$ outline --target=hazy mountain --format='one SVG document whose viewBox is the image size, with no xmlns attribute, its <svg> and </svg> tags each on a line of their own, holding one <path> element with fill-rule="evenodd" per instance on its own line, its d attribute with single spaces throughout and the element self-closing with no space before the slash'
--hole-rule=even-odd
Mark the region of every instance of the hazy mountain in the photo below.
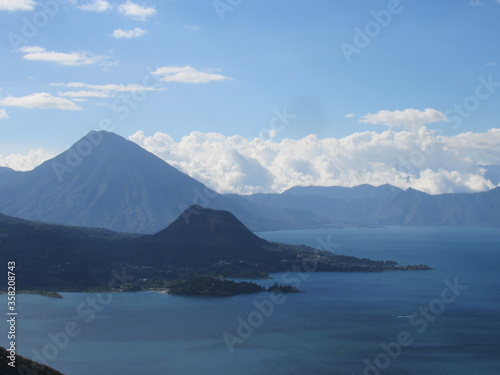
<svg viewBox="0 0 500 375">
<path fill-rule="evenodd" d="M 430 195 L 411 189 L 405 191 L 390 185 L 374 186 L 362 185 L 351 188 L 339 187 L 294 187 L 281 194 L 257 194 L 249 196 L 225 195 L 218 194 L 136 144 L 110 132 L 94 131 L 77 142 L 68 150 L 28 172 L 18 172 L 8 168 L 0 168 L 0 213 L 35 221 L 92 227 L 100 227 L 116 231 L 143 233 L 156 233 L 174 221 L 186 208 L 194 204 L 233 213 L 253 231 L 319 228 L 335 226 L 382 225 L 496 225 L 500 222 L 497 193 L 457 194 Z M 499 166 L 488 166 L 488 171 L 493 177 Z M 193 209 L 185 215 L 195 217 L 198 210 Z"/>
<path fill-rule="evenodd" d="M 293 215 L 287 212 L 273 212 L 254 205 L 238 197 L 226 197 L 216 193 L 201 183 L 178 170 L 136 144 L 110 132 L 95 130 L 77 142 L 68 150 L 28 172 L 16 172 L 4 167 L 0 172 L 0 212 L 25 219 L 63 224 L 105 228 L 118 231 L 153 233 L 165 227 L 189 206 L 195 204 L 232 211 L 254 230 L 294 228 L 294 222 L 300 220 L 302 215 L 312 220 L 313 224 L 324 222 L 308 212 L 304 213 L 292 209 Z"/>
<path fill-rule="evenodd" d="M 450 194 L 430 195 L 411 188 L 405 191 L 388 185 L 377 187 L 363 185 L 355 188 L 323 187 L 303 187 L 290 189 L 282 194 L 258 194 L 245 197 L 248 201 L 268 207 L 276 207 L 280 209 L 297 208 L 310 211 L 319 217 L 327 219 L 333 225 L 360 225 L 364 226 L 391 225 L 486 225 L 495 226 L 500 225 L 500 187 L 487 192 L 464 194 Z"/>
<path fill-rule="evenodd" d="M 381 199 L 390 197 L 396 192 L 402 191 L 403 190 L 389 184 L 376 187 L 368 184 L 363 184 L 352 188 L 336 186 L 327 187 L 319 186 L 299 186 L 291 188 L 283 192 L 283 195 L 305 196 L 308 195 L 317 195 L 333 199 Z"/>
<path fill-rule="evenodd" d="M 21 176 L 23 172 L 16 171 L 10 168 L 6 167 L 0 167 L 0 186 L 3 184 L 9 183 L 9 182 L 13 181 L 14 178 Z"/>
<path fill-rule="evenodd" d="M 75 225 L 98 227 L 131 232 L 155 232 L 173 220 L 188 206 L 192 204 L 195 192 L 208 192 L 211 196 L 216 194 L 197 181 L 184 174 L 134 143 L 112 133 L 102 131 L 90 133 L 76 143 L 68 150 L 18 178 L 11 183 L 4 184 L 0 190 L 0 212 L 25 219 Z"/>
</svg>

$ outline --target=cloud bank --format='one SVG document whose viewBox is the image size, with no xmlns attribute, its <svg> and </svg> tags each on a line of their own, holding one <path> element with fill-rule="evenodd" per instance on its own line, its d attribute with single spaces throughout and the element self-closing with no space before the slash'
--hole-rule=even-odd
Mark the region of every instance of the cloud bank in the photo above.
<svg viewBox="0 0 500 375">
<path fill-rule="evenodd" d="M 405 189 L 411 187 L 432 194 L 458 192 L 477 192 L 491 189 L 495 186 L 483 176 L 486 172 L 483 165 L 500 164 L 500 129 L 492 129 L 484 133 L 468 133 L 447 137 L 421 126 L 418 132 L 399 131 L 369 132 L 358 133 L 339 139 L 334 138 L 318 139 L 314 134 L 298 140 L 286 139 L 279 141 L 257 139 L 249 140 L 239 136 L 228 137 L 217 133 L 193 132 L 176 143 L 168 134 L 158 133 L 148 137 L 141 130 L 132 135 L 130 139 L 179 169 L 220 192 L 245 194 L 264 192 L 279 192 L 297 185 L 345 186 L 350 187 L 366 183 L 376 185 L 388 183 Z"/>
<path fill-rule="evenodd" d="M 51 155 L 41 148 L 29 150 L 27 154 L 12 154 L 4 157 L 0 154 L 0 166 L 8 167 L 18 171 L 25 171 L 30 170 L 39 165 L 45 161 L 53 157 L 55 155 Z"/>
<path fill-rule="evenodd" d="M 484 166 L 491 164 L 500 165 L 500 129 L 492 129 L 483 133 L 464 133 L 453 136 L 441 136 L 435 131 L 422 127 L 416 132 L 401 131 L 367 132 L 358 133 L 342 138 L 331 138 L 319 139 L 313 134 L 298 140 L 286 139 L 280 141 L 257 139 L 250 140 L 237 135 L 228 137 L 217 133 L 192 132 L 177 142 L 167 134 L 157 132 L 149 137 L 141 130 L 128 138 L 161 158 L 170 164 L 221 193 L 233 193 L 246 194 L 264 192 L 280 192 L 291 187 L 301 185 L 342 186 L 350 187 L 366 183 L 374 185 L 391 184 L 405 189 L 411 187 L 431 194 L 486 191 L 496 186 L 485 177 L 487 171 Z M 0 165 L 19 170 L 31 170 L 51 156 L 41 148 L 24 155 L 16 154 L 0 158 Z"/>
</svg>

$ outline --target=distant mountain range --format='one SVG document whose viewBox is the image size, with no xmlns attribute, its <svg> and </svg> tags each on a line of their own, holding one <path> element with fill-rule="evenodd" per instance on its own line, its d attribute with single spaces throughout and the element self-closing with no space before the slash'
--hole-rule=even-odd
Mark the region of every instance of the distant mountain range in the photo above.
<svg viewBox="0 0 500 375">
<path fill-rule="evenodd" d="M 141 233 L 156 233 L 171 223 L 188 207 L 196 203 L 207 208 L 230 211 L 253 231 L 320 228 L 336 226 L 408 225 L 500 225 L 500 188 L 481 193 L 429 195 L 413 189 L 403 190 L 390 185 L 379 186 L 363 185 L 351 188 L 339 187 L 296 187 L 279 194 L 258 194 L 247 196 L 229 194 L 223 195 L 215 192 L 134 143 L 113 133 L 94 130 L 77 142 L 68 150 L 28 172 L 20 172 L 0 166 L 0 213 L 29 220 L 79 226 L 106 228 L 115 231 Z M 498 180 L 499 166 L 485 166 L 490 180 Z"/>
<path fill-rule="evenodd" d="M 368 185 L 362 185 L 352 188 L 330 187 L 298 187 L 290 189 L 281 194 L 259 194 L 245 197 L 250 202 L 284 209 L 291 207 L 307 210 L 322 218 L 328 219 L 332 225 L 374 226 L 387 225 L 423 225 L 434 226 L 445 225 L 500 226 L 500 187 L 485 192 L 468 194 L 450 194 L 430 195 L 411 188 L 405 191 L 390 185 L 375 187 Z"/>
<path fill-rule="evenodd" d="M 0 184 L 4 183 L 8 183 L 12 178 L 22 175 L 23 172 L 19 172 L 7 167 L 0 167 Z"/>
</svg>

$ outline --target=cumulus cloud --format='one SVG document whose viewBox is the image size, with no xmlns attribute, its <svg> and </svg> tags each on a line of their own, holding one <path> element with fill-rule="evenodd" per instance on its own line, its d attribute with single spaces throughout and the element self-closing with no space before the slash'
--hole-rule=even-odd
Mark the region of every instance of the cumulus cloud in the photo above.
<svg viewBox="0 0 500 375">
<path fill-rule="evenodd" d="M 67 53 L 48 51 L 44 48 L 37 46 L 27 46 L 19 49 L 24 54 L 23 58 L 27 60 L 53 62 L 61 65 L 72 66 L 88 65 L 97 63 L 107 58 L 108 57 L 94 55 L 86 51 L 82 51 Z"/>
<path fill-rule="evenodd" d="M 207 83 L 217 81 L 229 80 L 232 78 L 218 74 L 206 72 L 199 71 L 191 66 L 186 66 L 182 67 L 163 67 L 159 68 L 151 74 L 162 76 L 161 80 L 167 82 L 172 82 L 195 83 L 195 84 L 202 83 Z"/>
<path fill-rule="evenodd" d="M 82 90 L 59 92 L 59 96 L 76 98 L 89 97 L 105 98 L 114 96 L 117 92 L 132 92 L 155 91 L 163 91 L 167 89 L 163 88 L 145 86 L 138 84 L 108 84 L 100 85 L 88 84 L 80 82 L 71 82 L 69 83 L 52 83 L 52 86 L 65 87 L 75 89 L 82 89 Z"/>
<path fill-rule="evenodd" d="M 447 121 L 447 116 L 440 111 L 428 108 L 423 111 L 412 109 L 398 110 L 394 111 L 382 110 L 374 114 L 368 113 L 358 122 L 376 125 L 384 125 L 384 126 L 401 128 L 409 130 L 415 130 L 424 125 L 429 123 L 441 121 Z"/>
<path fill-rule="evenodd" d="M 262 192 L 280 192 L 296 185 L 354 186 L 366 183 L 376 185 L 388 183 L 405 189 L 410 187 L 433 194 L 453 192 L 476 192 L 494 188 L 493 183 L 484 177 L 486 170 L 482 167 L 487 164 L 500 164 L 500 129 L 493 129 L 484 133 L 466 133 L 449 137 L 443 136 L 422 126 L 418 131 L 361 132 L 342 138 L 331 138 L 319 139 L 314 134 L 298 140 L 284 139 L 279 142 L 258 138 L 251 140 L 238 136 L 227 137 L 221 134 L 194 132 L 177 142 L 167 134 L 159 133 L 147 137 L 141 130 L 129 138 L 172 165 L 220 192 L 244 194 Z"/>
<path fill-rule="evenodd" d="M 228 137 L 217 133 L 193 132 L 176 142 L 169 134 L 159 133 L 149 136 L 140 131 L 128 138 L 152 152 L 172 165 L 220 192 L 245 194 L 264 192 L 279 192 L 297 185 L 345 186 L 350 187 L 366 183 L 374 185 L 389 183 L 404 189 L 411 187 L 431 194 L 484 191 L 494 188 L 494 183 L 485 177 L 488 173 L 485 166 L 491 164 L 500 165 L 500 129 L 492 129 L 483 133 L 465 133 L 453 136 L 443 136 L 432 130 L 422 128 L 417 132 L 400 131 L 370 132 L 361 132 L 342 138 L 329 138 L 321 139 L 313 134 L 298 140 L 284 139 L 279 142 L 257 138 L 250 140 L 237 135 Z M 15 154 L 0 158 L 0 165 L 19 170 L 29 170 L 53 156 L 41 149 L 35 149 L 26 154 Z"/>
<path fill-rule="evenodd" d="M 128 30 L 118 29 L 114 30 L 112 36 L 118 39 L 128 39 L 141 37 L 147 34 L 148 33 L 147 31 L 140 28 L 136 28 L 132 30 Z"/>
<path fill-rule="evenodd" d="M 5 109 L 0 109 L 0 121 L 1 119 L 5 119 L 9 118 L 9 117 Z"/>
<path fill-rule="evenodd" d="M 346 115 L 343 117 L 349 119 L 347 118 L 352 118 L 356 115 L 354 113 L 350 113 Z"/>
<path fill-rule="evenodd" d="M 34 0 L 0 0 L 0 11 L 4 10 L 5 11 L 30 11 L 35 9 L 36 4 Z"/>
<path fill-rule="evenodd" d="M 29 108 L 50 109 L 73 110 L 81 110 L 82 108 L 77 105 L 69 99 L 59 97 L 55 97 L 48 93 L 43 92 L 21 97 L 15 97 L 11 96 L 1 99 L 0 100 L 0 105 L 5 106 L 20 107 Z"/>
<path fill-rule="evenodd" d="M 152 16 L 157 12 L 155 7 L 142 6 L 138 4 L 131 1 L 127 1 L 127 2 L 122 4 L 118 7 L 118 11 L 126 16 L 136 20 L 144 21 L 148 18 Z"/>
<path fill-rule="evenodd" d="M 26 171 L 31 170 L 50 158 L 54 156 L 48 153 L 42 148 L 38 148 L 29 150 L 27 154 L 12 154 L 4 157 L 0 154 L 0 166 L 4 166 L 19 171 Z"/>
<path fill-rule="evenodd" d="M 80 6 L 78 6 L 78 8 L 84 11 L 93 12 L 104 12 L 112 9 L 112 5 L 107 1 L 103 0 L 93 0 L 93 1 Z"/>
</svg>

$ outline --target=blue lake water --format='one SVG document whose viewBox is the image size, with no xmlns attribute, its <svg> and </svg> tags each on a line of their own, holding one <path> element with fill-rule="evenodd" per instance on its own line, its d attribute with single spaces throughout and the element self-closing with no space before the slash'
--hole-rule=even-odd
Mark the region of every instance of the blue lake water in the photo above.
<svg viewBox="0 0 500 375">
<path fill-rule="evenodd" d="M 164 295 L 155 292 L 100 294 L 64 293 L 64 299 L 52 299 L 39 296 L 18 295 L 18 353 L 31 358 L 39 354 L 45 362 L 68 375 L 207 374 L 278 375 L 375 374 L 420 375 L 465 374 L 500 375 L 500 228 L 414 228 L 390 227 L 357 229 L 286 231 L 258 233 L 267 240 L 320 247 L 326 245 L 336 253 L 376 259 L 395 260 L 404 264 L 428 264 L 435 270 L 419 272 L 359 273 L 294 273 L 273 275 L 278 282 L 289 280 L 305 293 L 288 294 L 273 303 L 267 293 L 226 298 L 194 298 Z M 7 346 L 6 329 L 3 324 L 0 345 Z M 6 297 L 0 296 L 1 311 L 5 311 Z M 399 337 L 405 345 L 394 344 Z M 265 306 L 264 315 L 256 306 Z M 454 293 L 449 283 L 458 285 Z M 270 284 L 275 280 L 264 280 L 262 284 Z M 66 329 L 73 337 L 63 333 Z"/>
</svg>

